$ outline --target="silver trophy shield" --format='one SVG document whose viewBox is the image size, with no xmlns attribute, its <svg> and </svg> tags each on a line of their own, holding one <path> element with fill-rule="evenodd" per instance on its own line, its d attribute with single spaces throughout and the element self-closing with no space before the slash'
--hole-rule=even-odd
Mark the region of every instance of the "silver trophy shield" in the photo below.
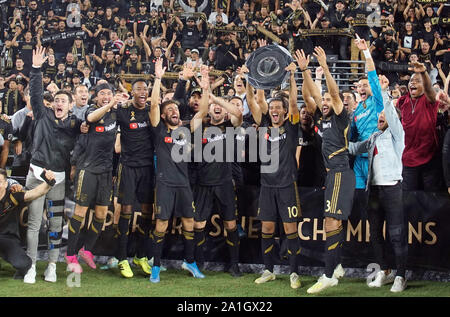
<svg viewBox="0 0 450 317">
<path fill-rule="evenodd" d="M 246 62 L 246 65 L 249 70 L 248 74 L 248 79 L 250 84 L 257 89 L 272 89 L 281 85 L 288 75 L 288 72 L 284 69 L 294 60 L 288 50 L 281 46 L 274 44 L 273 45 L 269 45 L 259 48 L 251 54 Z"/>
</svg>

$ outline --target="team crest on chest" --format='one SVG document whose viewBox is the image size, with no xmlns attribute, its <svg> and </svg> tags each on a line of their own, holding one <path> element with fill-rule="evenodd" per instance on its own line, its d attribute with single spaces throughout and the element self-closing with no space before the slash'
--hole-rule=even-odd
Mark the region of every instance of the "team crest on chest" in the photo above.
<svg viewBox="0 0 450 317">
<path fill-rule="evenodd" d="M 135 121 L 136 120 L 135 115 L 135 111 L 131 111 L 131 116 L 130 121 Z"/>
</svg>

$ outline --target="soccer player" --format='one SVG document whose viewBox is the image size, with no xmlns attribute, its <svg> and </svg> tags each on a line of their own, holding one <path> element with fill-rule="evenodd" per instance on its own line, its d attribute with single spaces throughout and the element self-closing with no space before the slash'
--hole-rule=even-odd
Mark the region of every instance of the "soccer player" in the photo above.
<svg viewBox="0 0 450 317">
<path fill-rule="evenodd" d="M 304 81 L 303 91 L 310 90 L 311 94 L 304 99 L 309 113 L 315 114 L 317 109 L 323 114 L 321 118 L 315 117 L 317 126 L 320 119 L 322 135 L 322 151 L 325 167 L 327 171 L 325 186 L 324 211 L 326 236 L 325 251 L 325 272 L 314 285 L 306 291 L 311 294 L 320 292 L 327 288 L 338 284 L 338 277 L 343 275 L 340 264 L 340 256 L 344 235 L 342 220 L 346 220 L 350 214 L 352 207 L 355 184 L 355 179 L 353 171 L 349 166 L 348 143 L 349 123 L 348 116 L 339 93 L 338 87 L 331 74 L 328 67 L 324 50 L 320 47 L 315 47 L 315 55 L 325 74 L 328 91 L 324 93 L 322 100 L 320 100 L 317 88 L 314 84 L 308 69 L 309 58 L 305 58 L 304 52 L 297 52 L 296 57 L 303 75 Z"/>
<path fill-rule="evenodd" d="M 366 40 L 360 39 L 357 34 L 357 39 L 355 39 L 355 43 L 359 50 L 363 52 L 366 60 L 367 76 L 359 79 L 357 86 L 357 91 L 361 99 L 353 113 L 350 136 L 352 141 L 359 142 L 367 140 L 373 133 L 377 131 L 377 124 L 378 116 L 383 109 L 383 99 L 381 93 L 381 89 L 378 77 L 376 73 L 375 65 L 368 48 Z M 368 170 L 368 163 L 367 152 L 355 157 L 353 170 L 354 170 L 356 182 L 356 189 L 365 189 L 366 185 Z"/>
<path fill-rule="evenodd" d="M 288 240 L 288 254 L 290 269 L 290 286 L 295 289 L 300 287 L 301 283 L 298 273 L 298 266 L 297 259 L 300 252 L 300 244 L 297 227 L 301 214 L 301 209 L 296 181 L 297 175 L 296 150 L 298 139 L 299 111 L 297 105 L 297 88 L 294 75 L 297 66 L 292 62 L 286 69 L 290 74 L 289 102 L 285 97 L 274 97 L 269 101 L 267 112 L 263 112 L 252 96 L 248 96 L 249 108 L 257 125 L 268 128 L 264 140 L 269 157 L 279 156 L 278 168 L 273 172 L 264 172 L 264 167 L 270 164 L 270 162 L 261 162 L 261 184 L 258 213 L 258 219 L 262 222 L 261 244 L 265 269 L 261 277 L 256 279 L 255 283 L 259 284 L 274 280 L 276 276 L 273 272 L 274 265 L 273 260 L 273 250 L 275 242 L 274 234 L 278 216 L 282 220 L 284 231 Z"/>
<path fill-rule="evenodd" d="M 77 245 L 80 229 L 90 205 L 95 203 L 95 214 L 84 241 L 84 246 L 79 250 L 78 254 L 92 269 L 96 268 L 92 252 L 94 245 L 101 232 L 112 197 L 112 168 L 113 152 L 117 127 L 116 123 L 117 117 L 115 106 L 125 98 L 120 94 L 114 95 L 113 88 L 107 82 L 95 86 L 96 100 L 96 105 L 90 107 L 86 112 L 86 121 L 89 125 L 89 131 L 87 135 L 85 154 L 82 163 L 78 165 L 77 178 L 75 186 L 75 210 L 69 224 L 68 248 L 65 257 L 69 270 L 78 273 L 82 273 L 82 269 L 78 262 L 77 255 Z"/>
<path fill-rule="evenodd" d="M 27 253 L 32 261 L 32 265 L 23 279 L 25 283 L 34 284 L 36 275 L 35 265 L 37 256 L 39 233 L 43 216 L 45 197 L 48 201 L 49 230 L 49 264 L 44 274 L 46 281 L 56 282 L 56 263 L 58 259 L 62 236 L 62 221 L 65 192 L 65 170 L 70 160 L 70 152 L 73 148 L 75 140 L 80 131 L 83 122 L 74 116 L 69 116 L 69 111 L 72 100 L 72 94 L 62 91 L 55 92 L 54 101 L 51 108 L 44 107 L 42 76 L 41 67 L 46 60 L 44 47 L 40 47 L 33 51 L 33 65 L 30 75 L 30 98 L 35 122 L 32 155 L 29 172 L 27 176 L 26 187 L 32 190 L 46 180 L 41 176 L 43 169 L 53 170 L 56 182 L 52 189 L 44 196 L 34 200 L 29 207 L 27 238 Z"/>
<path fill-rule="evenodd" d="M 31 267 L 32 261 L 23 249 L 21 245 L 19 230 L 20 213 L 25 204 L 46 194 L 52 187 L 55 183 L 54 175 L 52 171 L 43 170 L 42 176 L 45 181 L 31 190 L 14 192 L 8 186 L 7 174 L 5 169 L 0 168 L 0 253 L 2 258 L 13 266 L 17 271 L 16 277 L 23 277 Z"/>
<path fill-rule="evenodd" d="M 210 121 L 199 127 L 200 131 L 193 131 L 194 134 L 198 133 L 202 133 L 202 145 L 195 144 L 203 148 L 207 146 L 224 154 L 220 157 L 214 157 L 214 161 L 206 161 L 204 156 L 202 156 L 203 160 L 198 167 L 198 185 L 195 192 L 195 204 L 196 208 L 194 228 L 195 230 L 194 237 L 196 245 L 195 259 L 198 264 L 204 261 L 203 249 L 205 240 L 205 234 L 204 230 L 208 219 L 216 202 L 227 232 L 226 242 L 228 246 L 230 254 L 230 266 L 228 270 L 234 277 L 242 276 L 238 266 L 239 256 L 239 237 L 236 220 L 237 216 L 237 212 L 235 198 L 235 191 L 232 176 L 231 162 L 226 162 L 226 153 L 231 150 L 226 148 L 227 128 L 240 126 L 242 122 L 242 112 L 231 103 L 210 93 L 209 95 L 210 99 L 209 111 L 201 108 L 199 118 L 203 120 L 209 113 Z M 207 67 L 202 66 L 202 82 L 206 83 L 202 89 L 206 92 L 209 88 L 209 82 L 206 80 L 209 76 Z M 227 112 L 229 120 L 224 120 Z M 227 142 L 234 148 L 234 143 Z M 201 105 L 207 107 L 206 103 Z"/>
<path fill-rule="evenodd" d="M 149 111 L 151 107 L 147 104 L 148 88 L 146 81 L 138 80 L 132 84 L 132 100 L 120 106 L 117 112 L 117 119 L 120 129 L 120 138 L 121 152 L 117 175 L 118 189 L 118 201 L 122 206 L 118 226 L 118 234 L 119 244 L 117 257 L 119 261 L 119 268 L 122 275 L 128 278 L 134 276 L 127 259 L 127 250 L 129 227 L 132 214 L 132 208 L 135 198 L 141 205 L 141 215 L 138 219 L 137 234 L 138 239 L 135 256 L 133 262 L 143 270 L 145 274 L 150 275 L 152 270 L 148 263 L 148 241 L 152 220 L 152 211 L 154 180 L 154 147 L 150 127 Z"/>
<path fill-rule="evenodd" d="M 184 133 L 178 133 L 180 128 L 180 114 L 177 101 L 169 100 L 159 105 L 161 79 L 165 71 L 162 65 L 162 59 L 158 59 L 155 65 L 155 80 L 151 97 L 151 106 L 150 119 L 154 136 L 154 142 L 157 159 L 155 194 L 155 211 L 156 225 L 152 235 L 152 248 L 154 259 L 150 280 L 153 283 L 158 283 L 160 279 L 161 256 L 165 233 L 168 226 L 168 222 L 171 217 L 181 217 L 183 231 L 184 249 L 185 258 L 181 268 L 189 271 L 196 278 L 204 278 L 194 260 L 194 221 L 195 207 L 192 193 L 189 182 L 188 171 L 188 162 L 181 160 L 175 160 L 172 154 L 178 151 L 173 149 L 175 145 L 185 153 L 190 149 L 190 143 Z M 195 128 L 195 122 L 200 123 L 198 112 L 191 121 L 191 125 Z M 205 91 L 203 95 L 203 102 L 207 102 L 208 93 Z"/>
</svg>

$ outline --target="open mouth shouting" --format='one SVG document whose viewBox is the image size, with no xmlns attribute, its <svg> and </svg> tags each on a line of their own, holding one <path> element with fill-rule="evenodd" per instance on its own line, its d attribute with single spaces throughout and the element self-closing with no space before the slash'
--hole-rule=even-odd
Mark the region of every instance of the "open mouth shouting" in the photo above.
<svg viewBox="0 0 450 317">
<path fill-rule="evenodd" d="M 360 91 L 360 96 L 362 100 L 366 100 L 367 98 L 367 92 L 365 91 L 361 92 Z"/>
</svg>

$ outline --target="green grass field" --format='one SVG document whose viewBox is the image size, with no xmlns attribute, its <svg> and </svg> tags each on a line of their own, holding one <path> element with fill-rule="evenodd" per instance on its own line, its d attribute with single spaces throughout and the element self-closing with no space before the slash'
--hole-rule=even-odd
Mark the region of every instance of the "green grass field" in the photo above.
<svg viewBox="0 0 450 317">
<path fill-rule="evenodd" d="M 93 270 L 82 264 L 84 272 L 81 276 L 80 287 L 68 287 L 66 281 L 68 274 L 64 263 L 57 263 L 58 282 L 54 283 L 45 282 L 42 277 L 47 263 L 38 262 L 36 284 L 32 285 L 24 284 L 22 280 L 16 280 L 12 278 L 15 271 L 10 265 L 2 261 L 0 272 L 0 282 L 1 296 L 8 297 L 116 297 L 219 297 L 308 297 L 306 290 L 316 281 L 316 277 L 308 276 L 302 276 L 302 287 L 296 290 L 289 288 L 289 275 L 278 275 L 276 280 L 262 285 L 255 285 L 254 280 L 259 276 L 255 274 L 245 274 L 240 278 L 233 278 L 227 273 L 208 271 L 204 271 L 206 278 L 202 280 L 192 278 L 186 271 L 171 269 L 165 272 L 161 272 L 161 283 L 153 284 L 137 268 L 133 268 L 135 275 L 132 279 L 123 279 L 117 269 L 107 270 Z M 425 281 L 409 281 L 407 290 L 400 294 L 394 294 L 390 292 L 390 286 L 385 286 L 379 289 L 369 289 L 366 285 L 364 279 L 350 278 L 342 278 L 337 286 L 312 297 L 322 296 L 333 297 L 450 297 L 450 283 Z"/>
</svg>

